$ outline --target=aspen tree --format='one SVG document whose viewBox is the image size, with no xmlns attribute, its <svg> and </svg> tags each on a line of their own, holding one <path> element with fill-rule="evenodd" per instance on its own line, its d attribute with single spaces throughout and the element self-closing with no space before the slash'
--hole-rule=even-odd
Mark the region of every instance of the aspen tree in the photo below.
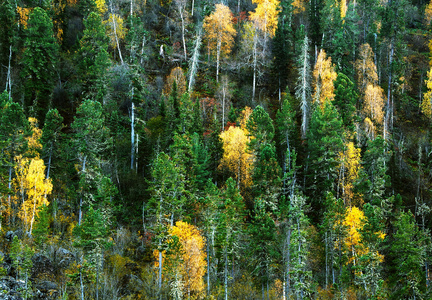
<svg viewBox="0 0 432 300">
<path fill-rule="evenodd" d="M 326 55 L 325 50 L 321 49 L 316 62 L 313 73 L 314 93 L 312 97 L 316 103 L 320 104 L 322 109 L 325 101 L 333 101 L 335 96 L 334 89 L 334 82 L 337 77 L 337 73 L 335 72 L 335 68 L 331 61 L 331 58 Z"/>
<path fill-rule="evenodd" d="M 357 75 L 357 80 L 360 92 L 363 96 L 367 88 L 368 84 L 377 85 L 378 83 L 378 79 L 377 70 L 376 66 L 374 62 L 374 54 L 369 44 L 365 43 L 360 46 L 359 51 L 359 57 L 355 63 L 355 67 Z"/>
<path fill-rule="evenodd" d="M 427 92 L 424 94 L 423 99 L 421 105 L 421 110 L 424 115 L 429 119 L 432 119 L 432 74 L 432 70 L 427 71 L 427 78 L 425 81 L 427 88 Z"/>
<path fill-rule="evenodd" d="M 205 18 L 203 27 L 206 33 L 205 38 L 207 41 L 209 49 L 216 57 L 216 79 L 218 83 L 219 77 L 220 60 L 231 52 L 236 34 L 236 30 L 234 29 L 231 12 L 228 6 L 221 4 L 216 4 L 216 10 L 210 15 Z"/>
</svg>

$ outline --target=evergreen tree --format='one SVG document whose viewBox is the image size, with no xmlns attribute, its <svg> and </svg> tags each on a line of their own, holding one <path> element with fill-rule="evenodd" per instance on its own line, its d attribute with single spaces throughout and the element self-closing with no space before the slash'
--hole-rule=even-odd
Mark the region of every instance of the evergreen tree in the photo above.
<svg viewBox="0 0 432 300">
<path fill-rule="evenodd" d="M 309 152 L 306 188 L 310 195 L 315 212 L 322 212 L 322 206 L 326 193 L 335 189 L 338 176 L 338 168 L 339 163 L 338 154 L 343 148 L 343 141 L 342 122 L 336 109 L 333 105 L 331 101 L 326 101 L 323 108 L 317 106 L 314 111 L 311 118 L 310 127 L 308 134 L 308 148 Z"/>
<path fill-rule="evenodd" d="M 22 64 L 23 64 L 22 77 L 27 79 L 24 83 L 25 95 L 25 103 L 27 107 L 31 112 L 31 116 L 36 117 L 43 125 L 46 113 L 50 106 L 50 95 L 52 91 L 54 80 L 53 74 L 56 68 L 58 53 L 58 45 L 54 36 L 52 21 L 46 11 L 37 6 L 29 15 L 27 27 L 25 32 L 26 36 Z"/>
</svg>

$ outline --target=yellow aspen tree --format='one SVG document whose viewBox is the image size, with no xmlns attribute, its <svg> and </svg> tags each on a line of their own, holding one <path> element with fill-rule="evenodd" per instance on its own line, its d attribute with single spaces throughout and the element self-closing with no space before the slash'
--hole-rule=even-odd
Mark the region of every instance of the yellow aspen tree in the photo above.
<svg viewBox="0 0 432 300">
<path fill-rule="evenodd" d="M 181 262 L 179 266 L 181 277 L 183 280 L 183 285 L 187 293 L 187 299 L 191 299 L 191 294 L 195 300 L 203 296 L 205 286 L 203 278 L 206 272 L 207 262 L 206 263 L 205 240 L 199 231 L 195 226 L 181 221 L 177 221 L 175 226 L 172 226 L 169 231 L 170 235 L 175 236 L 179 239 L 180 247 L 180 253 Z M 178 256 L 178 253 L 172 255 Z"/>
<path fill-rule="evenodd" d="M 31 128 L 32 134 L 32 135 L 28 137 L 28 149 L 25 156 L 39 158 L 40 156 L 40 152 L 42 149 L 42 145 L 40 141 L 40 140 L 42 136 L 42 130 L 38 128 L 37 124 L 38 122 L 36 118 L 30 117 L 28 120 Z"/>
<path fill-rule="evenodd" d="M 331 101 L 335 98 L 334 87 L 333 81 L 336 80 L 337 76 L 334 65 L 332 64 L 330 56 L 328 59 L 325 50 L 321 49 L 316 62 L 313 73 L 313 78 L 314 92 L 313 97 L 314 101 L 319 103 L 322 108 L 326 100 Z"/>
<path fill-rule="evenodd" d="M 378 82 L 377 68 L 374 62 L 374 54 L 372 49 L 368 43 L 364 43 L 366 44 L 361 45 L 359 49 L 359 57 L 355 63 L 355 67 L 357 76 L 357 80 L 360 92 L 364 94 L 366 90 L 368 84 L 376 85 Z"/>
<path fill-rule="evenodd" d="M 96 7 L 97 13 L 98 11 L 101 16 L 105 15 L 105 14 L 108 10 L 106 3 L 106 1 L 104 0 L 95 0 Z"/>
<path fill-rule="evenodd" d="M 427 5 L 425 9 L 424 20 L 424 24 L 428 26 L 431 23 L 432 19 L 432 1 L 430 1 Z"/>
<path fill-rule="evenodd" d="M 230 127 L 229 129 L 221 133 L 220 137 L 222 141 L 224 153 L 220 163 L 219 168 L 226 168 L 233 174 L 239 188 L 244 188 L 250 186 L 252 182 L 251 175 L 253 160 L 253 155 L 247 152 L 249 140 L 247 133 L 240 127 Z"/>
<path fill-rule="evenodd" d="M 365 91 L 364 100 L 364 106 L 363 111 L 367 117 L 369 117 L 371 121 L 378 125 L 382 125 L 384 118 L 384 110 L 383 110 L 385 102 L 385 98 L 383 89 L 380 86 L 371 84 L 369 83 Z"/>
<path fill-rule="evenodd" d="M 306 7 L 307 1 L 301 0 L 294 0 L 291 5 L 294 7 L 293 12 L 295 15 L 298 14 L 302 13 L 306 11 Z"/>
<path fill-rule="evenodd" d="M 427 78 L 425 82 L 427 86 L 427 91 L 424 95 L 421 105 L 421 110 L 424 115 L 429 119 L 432 119 L 432 103 L 431 105 L 432 99 L 432 69 L 427 72 Z"/>
<path fill-rule="evenodd" d="M 360 233 L 364 226 L 364 222 L 365 218 L 363 211 L 355 206 L 350 207 L 352 208 L 347 208 L 347 212 L 343 224 L 347 229 L 347 235 L 344 242 L 349 260 L 348 258 L 348 263 L 352 263 L 355 267 L 357 257 L 358 257 L 367 253 L 367 248 L 362 244 L 361 237 L 361 233 Z"/>
<path fill-rule="evenodd" d="M 32 8 L 28 8 L 17 6 L 17 12 L 19 16 L 19 21 L 18 21 L 20 25 L 21 25 L 25 28 L 27 28 L 27 24 L 29 17 L 30 12 L 31 14 Z"/>
<path fill-rule="evenodd" d="M 361 157 L 360 154 L 361 150 L 360 148 L 356 148 L 353 142 L 349 142 L 346 147 L 346 150 L 340 154 L 342 162 L 340 168 L 340 186 L 342 190 L 342 195 L 345 205 L 351 207 L 352 205 L 361 206 L 362 202 L 361 198 L 356 200 L 353 190 L 354 186 L 354 182 L 358 179 L 359 173 L 361 166 L 360 161 Z"/>
<path fill-rule="evenodd" d="M 278 24 L 278 16 L 280 4 L 280 1 L 276 0 L 252 0 L 252 3 L 257 4 L 255 11 L 250 13 L 250 19 L 254 24 L 256 28 L 265 34 L 265 39 L 267 36 L 272 39 L 275 35 Z"/>
<path fill-rule="evenodd" d="M 47 200 L 46 195 L 50 194 L 52 190 L 52 185 L 51 180 L 45 177 L 45 166 L 43 160 L 38 157 L 30 159 L 24 158 L 21 156 L 16 157 L 17 163 L 15 168 L 16 176 L 16 188 L 20 196 L 21 207 L 19 211 L 19 218 L 23 221 L 25 230 L 31 234 L 36 216 L 44 204 L 47 205 L 49 204 Z"/>
<path fill-rule="evenodd" d="M 248 132 L 246 126 L 248 120 L 253 111 L 249 106 L 247 106 L 241 111 L 239 119 L 240 128 L 247 134 L 248 134 Z"/>
<path fill-rule="evenodd" d="M 344 19 L 346 15 L 347 9 L 347 0 L 340 0 L 340 12 L 341 18 L 343 21 L 344 23 Z"/>
<path fill-rule="evenodd" d="M 107 21 L 104 21 L 104 23 L 107 27 L 107 33 L 110 38 L 110 45 L 113 49 L 117 47 L 117 42 L 122 40 L 126 37 L 127 29 L 124 24 L 124 20 L 118 15 L 116 14 L 110 13 Z"/>
<path fill-rule="evenodd" d="M 216 56 L 216 79 L 218 83 L 220 63 L 221 58 L 226 56 L 230 53 L 234 43 L 234 38 L 237 33 L 234 27 L 233 22 L 232 14 L 228 6 L 221 4 L 216 4 L 216 10 L 211 14 L 209 16 L 205 17 L 203 27 L 205 31 L 205 40 L 207 41 L 208 47 L 209 52 Z"/>
</svg>

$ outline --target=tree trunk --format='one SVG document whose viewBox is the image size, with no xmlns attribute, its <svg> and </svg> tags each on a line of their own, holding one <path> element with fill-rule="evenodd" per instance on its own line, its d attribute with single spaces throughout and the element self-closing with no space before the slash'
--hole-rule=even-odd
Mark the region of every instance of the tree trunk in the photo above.
<svg viewBox="0 0 432 300">
<path fill-rule="evenodd" d="M 218 82 L 219 71 L 220 62 L 221 46 L 221 37 L 218 37 L 217 46 L 217 62 L 216 79 L 218 83 L 219 81 Z"/>
<path fill-rule="evenodd" d="M 159 295 L 159 299 L 162 299 L 162 262 L 163 264 L 162 256 L 162 252 L 160 248 L 159 253 L 159 274 L 158 281 Z M 161 246 L 161 240 L 159 240 L 159 246 Z"/>
<path fill-rule="evenodd" d="M 121 62 L 122 66 L 124 63 L 122 56 L 121 51 L 121 50 L 119 46 L 118 36 L 117 35 L 116 28 L 116 24 L 112 7 L 112 3 L 110 0 L 110 7 L 111 11 L 112 19 L 114 30 L 115 39 L 119 55 Z"/>
<path fill-rule="evenodd" d="M 132 100 L 131 109 L 131 170 L 135 169 L 134 168 L 134 162 L 135 146 L 135 142 L 134 137 L 135 139 L 134 121 L 135 117 L 134 112 L 134 104 Z M 133 97 L 133 87 L 132 89 L 132 99 Z"/>
<path fill-rule="evenodd" d="M 184 54 L 184 58 L 185 62 L 187 60 L 187 56 L 185 40 L 185 32 L 184 17 L 183 10 L 180 6 L 179 9 L 179 11 L 181 19 L 182 31 L 182 38 Z"/>
<path fill-rule="evenodd" d="M 82 217 L 82 211 L 83 201 L 83 197 L 82 194 L 80 198 L 79 209 L 79 218 L 78 223 L 79 227 L 81 225 Z M 86 156 L 84 156 L 82 168 L 82 171 L 85 175 L 86 163 Z"/>
<path fill-rule="evenodd" d="M 253 84 L 252 101 L 256 100 L 255 99 L 256 87 L 256 78 L 257 60 L 257 42 L 258 36 L 257 38 L 257 33 L 254 34 L 253 49 Z"/>
</svg>

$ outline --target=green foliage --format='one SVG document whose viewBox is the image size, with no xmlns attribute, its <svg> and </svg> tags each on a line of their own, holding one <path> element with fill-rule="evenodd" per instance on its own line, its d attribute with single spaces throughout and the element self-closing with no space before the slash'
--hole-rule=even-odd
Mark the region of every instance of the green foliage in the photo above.
<svg viewBox="0 0 432 300">
<path fill-rule="evenodd" d="M 29 107 L 31 106 L 31 115 L 37 118 L 43 124 L 46 113 L 49 107 L 49 98 L 53 86 L 54 80 L 52 75 L 56 66 L 59 48 L 54 35 L 52 21 L 46 11 L 39 7 L 37 7 L 30 13 L 28 21 L 27 28 L 25 32 L 26 38 L 24 44 L 24 50 L 22 62 L 23 66 L 22 77 L 26 79 L 24 83 L 25 104 Z"/>
<path fill-rule="evenodd" d="M 335 89 L 335 93 L 334 104 L 338 109 L 342 119 L 344 127 L 348 129 L 352 132 L 354 132 L 355 112 L 355 107 L 358 100 L 358 95 L 355 89 L 354 83 L 345 75 L 342 73 L 338 73 L 338 77 L 334 83 Z"/>
<path fill-rule="evenodd" d="M 36 216 L 35 221 L 35 223 L 33 231 L 33 236 L 35 240 L 35 241 L 38 245 L 42 245 L 46 243 L 49 237 L 50 223 L 50 216 L 48 211 L 48 207 L 44 204 L 42 208 Z"/>
</svg>

